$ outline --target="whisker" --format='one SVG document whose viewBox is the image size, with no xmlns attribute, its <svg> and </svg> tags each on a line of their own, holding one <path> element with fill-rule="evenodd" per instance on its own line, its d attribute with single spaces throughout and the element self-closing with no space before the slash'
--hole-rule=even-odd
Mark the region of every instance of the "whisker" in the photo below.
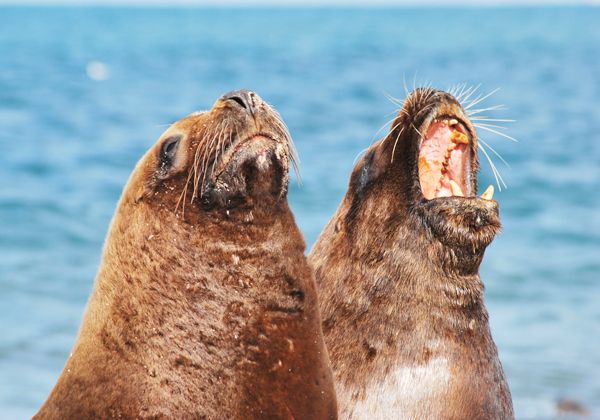
<svg viewBox="0 0 600 420">
<path fill-rule="evenodd" d="M 402 112 L 404 114 L 407 112 L 402 109 L 398 110 L 399 109 L 394 109 L 394 110 L 385 114 L 384 115 L 385 118 L 392 116 L 393 116 L 387 123 L 386 121 L 386 125 L 393 121 L 397 116 L 398 112 Z"/>
<path fill-rule="evenodd" d="M 472 124 L 476 127 L 483 126 L 495 128 L 506 130 L 510 128 L 505 126 L 500 125 L 483 123 L 478 122 Z"/>
<path fill-rule="evenodd" d="M 461 83 L 459 84 L 458 84 L 456 89 L 455 92 L 452 93 L 455 98 L 460 101 L 459 97 L 460 98 L 463 95 L 464 91 L 466 88 L 466 83 Z"/>
<path fill-rule="evenodd" d="M 180 205 L 182 205 L 182 217 L 185 218 L 185 209 L 187 194 L 192 175 L 196 176 L 197 172 L 197 164 L 199 159 L 200 151 L 200 146 L 198 145 L 194 154 L 194 160 L 193 165 L 188 171 L 188 175 L 184 184 L 182 192 L 180 196 L 176 205 L 175 212 L 178 210 Z"/>
<path fill-rule="evenodd" d="M 185 201 L 187 190 L 189 179 L 188 177 L 188 181 L 184 184 L 182 192 L 179 197 L 178 201 L 175 208 L 175 213 L 177 213 L 179 208 L 180 204 L 183 203 L 182 208 L 182 217 L 185 218 Z"/>
<path fill-rule="evenodd" d="M 196 167 L 200 167 L 200 173 L 202 174 L 201 193 L 205 192 L 204 191 L 204 180 L 206 175 L 207 169 L 207 162 L 209 158 L 209 150 L 215 140 L 215 129 L 211 124 L 211 131 L 205 135 L 206 138 L 210 138 L 210 140 L 206 142 L 206 145 L 203 150 L 201 157 L 197 163 L 196 161 Z M 194 180 L 194 196 L 197 191 L 200 183 L 200 178 L 198 175 Z M 199 162 L 201 158 L 201 163 Z"/>
<path fill-rule="evenodd" d="M 384 128 L 392 123 L 397 117 L 397 113 L 398 112 L 394 111 L 393 112 L 386 115 L 385 116 L 387 117 L 392 114 L 394 115 L 394 116 L 383 124 L 373 135 L 371 140 L 373 141 L 377 136 Z"/>
<path fill-rule="evenodd" d="M 397 106 L 402 107 L 404 102 L 394 97 L 389 94 L 384 92 L 384 96 L 393 104 Z"/>
<path fill-rule="evenodd" d="M 424 136 L 416 127 L 412 122 L 411 125 L 420 136 L 422 138 L 424 138 Z"/>
<path fill-rule="evenodd" d="M 199 182 L 198 168 L 200 159 L 200 148 L 201 150 L 200 144 L 198 144 L 196 150 L 194 157 L 193 168 L 194 179 L 193 184 L 193 188 L 194 192 L 192 198 L 192 202 L 196 191 L 197 191 L 198 182 Z M 190 169 L 190 176 L 192 172 Z M 189 178 L 188 181 L 189 183 Z M 187 190 L 187 185 L 186 188 Z"/>
<path fill-rule="evenodd" d="M 210 171 L 210 177 L 213 178 L 214 176 L 214 170 L 220 154 L 220 146 L 224 141 L 225 132 L 226 126 L 224 126 L 222 130 L 220 132 L 217 138 L 217 140 L 211 160 L 212 160 L 212 163 Z"/>
<path fill-rule="evenodd" d="M 424 107 L 415 115 L 415 119 L 422 113 L 428 111 L 433 107 L 436 105 L 434 104 L 428 104 L 428 105 Z"/>
<path fill-rule="evenodd" d="M 406 76 L 407 75 L 403 74 L 403 86 L 405 94 L 405 97 L 409 98 L 409 92 L 406 81 Z"/>
<path fill-rule="evenodd" d="M 427 93 L 425 97 L 425 100 L 429 100 L 436 92 L 436 90 L 432 88 L 431 84 L 430 84 L 427 89 L 428 89 Z"/>
<path fill-rule="evenodd" d="M 218 145 L 219 138 L 224 130 L 224 120 L 219 122 L 216 128 L 213 132 L 214 134 L 210 141 L 206 146 L 203 158 L 202 169 L 202 181 L 200 185 L 200 190 L 201 194 L 204 193 L 206 184 L 206 177 L 208 173 L 208 165 L 211 158 L 211 151 L 216 140 L 216 145 Z M 194 189 L 194 194 L 192 200 L 195 198 L 197 191 L 197 183 Z M 215 162 L 213 160 L 213 171 Z"/>
<path fill-rule="evenodd" d="M 287 125 L 279 113 L 274 108 L 270 106 L 272 112 L 275 117 L 275 122 L 288 146 L 289 160 L 291 163 L 297 179 L 298 184 L 302 184 L 301 172 L 300 167 L 300 161 L 299 154 L 288 127 Z"/>
<path fill-rule="evenodd" d="M 510 168 L 510 166 L 508 162 L 489 144 L 480 137 L 478 137 L 478 141 L 484 145 L 494 153 L 506 166 Z"/>
<path fill-rule="evenodd" d="M 371 146 L 368 147 L 363 149 L 357 154 L 357 155 L 354 159 L 352 164 L 353 166 L 356 165 L 357 162 Z"/>
<path fill-rule="evenodd" d="M 398 134 L 394 143 L 394 145 L 392 151 L 391 163 L 393 163 L 395 152 L 396 147 L 400 137 L 404 129 L 404 127 L 403 127 Z"/>
<path fill-rule="evenodd" d="M 487 94 L 483 96 L 481 96 L 469 103 L 470 104 L 464 108 L 467 110 L 481 102 L 494 94 L 500 90 L 500 88 L 496 88 Z"/>
<path fill-rule="evenodd" d="M 501 183 L 506 188 L 508 187 L 507 186 L 498 170 L 487 152 L 484 147 L 483 144 L 480 144 L 480 149 L 484 154 L 488 161 L 492 169 L 492 171 L 496 180 L 499 190 L 500 191 L 502 190 Z"/>
<path fill-rule="evenodd" d="M 188 176 L 184 185 L 183 186 L 182 192 L 179 197 L 178 201 L 175 208 L 175 209 L 176 214 L 179 208 L 180 204 L 182 204 L 182 217 L 185 217 L 185 200 L 187 195 L 187 191 L 191 177 L 192 172 L 190 167 L 190 169 L 188 172 Z"/>
<path fill-rule="evenodd" d="M 470 100 L 469 99 L 481 86 L 481 84 L 477 84 L 479 85 L 475 85 L 468 89 L 464 92 L 464 96 L 459 99 L 459 102 L 467 104 L 465 103 Z"/>
<path fill-rule="evenodd" d="M 458 99 L 463 93 L 466 88 L 466 83 L 457 83 L 459 84 L 455 84 L 450 90 L 449 93 Z"/>
<path fill-rule="evenodd" d="M 222 142 L 221 140 L 219 147 L 221 156 L 224 155 L 226 148 L 226 144 L 227 142 L 225 136 Z M 231 131 L 229 131 L 229 142 L 231 142 Z M 229 127 L 229 121 L 226 125 L 225 129 L 227 132 L 227 128 Z"/>
<path fill-rule="evenodd" d="M 516 120 L 510 119 L 503 119 L 489 118 L 485 116 L 479 116 L 477 117 L 469 118 L 473 121 L 478 121 L 497 122 L 505 122 L 512 123 L 516 122 Z"/>
<path fill-rule="evenodd" d="M 300 168 L 299 156 L 294 146 L 290 146 L 290 160 L 299 185 L 302 185 L 302 180 Z M 293 145 L 293 143 L 289 143 L 291 144 Z"/>
<path fill-rule="evenodd" d="M 481 129 L 491 132 L 505 138 L 510 140 L 514 142 L 518 142 L 518 140 L 513 137 L 501 132 L 486 126 L 483 126 L 479 125 L 478 127 Z"/>
<path fill-rule="evenodd" d="M 287 135 L 287 140 L 290 157 L 290 161 L 292 164 L 293 169 L 296 175 L 297 181 L 299 185 L 302 185 L 302 181 L 300 165 L 300 161 L 299 154 L 291 136 Z"/>
<path fill-rule="evenodd" d="M 447 91 L 453 96 L 456 96 L 456 92 L 458 88 L 459 85 L 455 84 L 449 87 Z"/>
<path fill-rule="evenodd" d="M 214 170 L 219 156 L 220 146 L 225 140 L 226 136 L 226 131 L 229 125 L 229 121 L 227 119 L 225 123 L 225 124 L 219 133 L 218 137 L 217 138 L 217 142 L 213 156 L 213 160 L 212 158 L 213 163 L 211 169 L 211 178 L 212 178 L 214 174 Z"/>
<path fill-rule="evenodd" d="M 399 128 L 398 127 L 401 123 L 401 121 L 399 121 L 399 122 L 389 129 L 389 133 L 392 133 L 395 129 Z M 376 141 L 375 138 L 379 131 L 385 127 L 385 124 L 383 127 L 379 129 L 377 133 L 375 133 L 371 142 L 371 145 Z M 384 142 L 387 138 L 387 135 L 383 140 Z M 389 121 L 391 122 L 395 121 L 393 120 Z M 387 122 L 386 125 L 388 124 Z"/>
<path fill-rule="evenodd" d="M 502 104 L 500 105 L 496 105 L 491 107 L 472 110 L 470 110 L 466 113 L 470 116 L 476 115 L 482 112 L 489 111 L 500 110 L 504 110 L 508 109 Z"/>
</svg>

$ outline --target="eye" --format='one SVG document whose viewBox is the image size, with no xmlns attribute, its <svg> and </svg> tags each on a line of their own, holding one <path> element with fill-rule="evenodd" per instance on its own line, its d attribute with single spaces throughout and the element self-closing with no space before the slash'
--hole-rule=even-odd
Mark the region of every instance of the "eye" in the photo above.
<svg viewBox="0 0 600 420">
<path fill-rule="evenodd" d="M 161 160 L 165 163 L 167 163 L 174 159 L 178 146 L 182 136 L 173 136 L 164 141 L 162 146 L 161 155 Z"/>
<path fill-rule="evenodd" d="M 168 138 L 162 143 L 160 150 L 158 168 L 158 179 L 165 179 L 170 175 L 171 171 L 177 152 L 180 141 L 183 137 L 180 135 L 176 135 Z"/>
</svg>

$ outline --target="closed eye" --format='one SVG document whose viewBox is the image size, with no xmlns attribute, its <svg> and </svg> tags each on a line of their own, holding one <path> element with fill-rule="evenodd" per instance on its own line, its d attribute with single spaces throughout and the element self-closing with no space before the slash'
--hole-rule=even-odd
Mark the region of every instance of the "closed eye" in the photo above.
<svg viewBox="0 0 600 420">
<path fill-rule="evenodd" d="M 170 162 L 174 157 L 176 153 L 179 143 L 181 139 L 181 136 L 173 136 L 165 140 L 162 147 L 161 155 L 161 159 L 164 162 Z"/>
<path fill-rule="evenodd" d="M 162 144 L 160 149 L 158 169 L 158 179 L 166 179 L 169 175 L 175 159 L 177 153 L 178 147 L 183 136 L 179 135 L 175 135 L 166 139 Z"/>
</svg>

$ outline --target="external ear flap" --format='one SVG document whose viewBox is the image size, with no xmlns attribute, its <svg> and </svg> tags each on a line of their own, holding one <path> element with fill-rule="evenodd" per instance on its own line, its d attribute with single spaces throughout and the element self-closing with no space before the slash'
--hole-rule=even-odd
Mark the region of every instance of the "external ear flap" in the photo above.
<svg viewBox="0 0 600 420">
<path fill-rule="evenodd" d="M 353 192 L 351 205 L 346 215 L 345 220 L 346 225 L 351 229 L 354 223 L 364 197 L 376 177 L 377 177 L 378 173 L 375 162 L 375 156 L 378 149 L 370 149 L 363 157 L 351 176 L 350 181 L 350 188 Z"/>
<path fill-rule="evenodd" d="M 175 159 L 177 155 L 177 153 L 182 136 L 180 135 L 175 135 L 169 137 L 165 140 L 163 142 L 160 149 L 158 163 L 159 161 L 158 176 L 161 179 L 166 179 L 169 175 Z"/>
<path fill-rule="evenodd" d="M 363 158 L 361 163 L 362 163 L 359 170 L 354 172 L 351 179 L 351 183 L 355 192 L 356 196 L 360 199 L 364 194 L 370 183 L 371 183 L 377 172 L 374 167 L 374 160 L 376 149 L 373 149 L 366 154 Z"/>
</svg>

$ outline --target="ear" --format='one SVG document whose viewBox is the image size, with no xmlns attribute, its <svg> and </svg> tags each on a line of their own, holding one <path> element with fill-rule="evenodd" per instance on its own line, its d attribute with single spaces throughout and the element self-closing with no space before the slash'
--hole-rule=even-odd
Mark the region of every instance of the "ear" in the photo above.
<svg viewBox="0 0 600 420">
<path fill-rule="evenodd" d="M 350 182 L 350 186 L 358 198 L 362 198 L 368 188 L 374 179 L 378 174 L 374 160 L 377 149 L 370 149 L 363 157 L 360 161 L 359 164 L 352 174 Z"/>
<path fill-rule="evenodd" d="M 347 228 L 351 230 L 365 197 L 374 184 L 376 180 L 383 172 L 381 163 L 382 159 L 381 150 L 383 149 L 376 144 L 368 150 L 355 167 L 350 179 L 349 191 L 346 197 L 350 198 L 350 205 L 344 220 Z"/>
<path fill-rule="evenodd" d="M 167 178 L 179 171 L 184 164 L 185 160 L 185 151 L 182 145 L 184 136 L 180 134 L 169 135 L 163 140 L 162 140 L 158 149 L 157 164 L 157 178 L 162 180 Z"/>
</svg>

